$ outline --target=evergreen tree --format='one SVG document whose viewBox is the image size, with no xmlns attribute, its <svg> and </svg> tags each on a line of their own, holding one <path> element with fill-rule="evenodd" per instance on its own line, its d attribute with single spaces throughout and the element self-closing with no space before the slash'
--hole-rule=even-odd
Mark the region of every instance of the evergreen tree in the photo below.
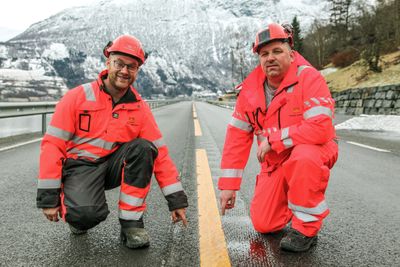
<svg viewBox="0 0 400 267">
<path fill-rule="evenodd" d="M 301 31 L 299 22 L 297 18 L 297 16 L 295 16 L 292 21 L 292 24 L 294 32 L 293 40 L 294 42 L 294 49 L 300 53 L 304 52 L 303 51 L 303 39 L 301 36 Z"/>
</svg>

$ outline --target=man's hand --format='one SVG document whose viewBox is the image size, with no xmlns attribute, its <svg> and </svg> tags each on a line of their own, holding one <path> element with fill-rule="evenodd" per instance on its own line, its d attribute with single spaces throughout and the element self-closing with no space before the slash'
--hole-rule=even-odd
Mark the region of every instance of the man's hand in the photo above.
<svg viewBox="0 0 400 267">
<path fill-rule="evenodd" d="M 260 163 L 264 162 L 265 158 L 265 154 L 269 152 L 271 149 L 271 147 L 269 143 L 267 137 L 266 139 L 262 141 L 258 147 L 257 152 L 257 158 Z"/>
<path fill-rule="evenodd" d="M 176 222 L 182 221 L 183 225 L 186 227 L 188 224 L 186 217 L 186 209 L 184 208 L 180 208 L 182 209 L 177 209 L 172 211 L 171 214 L 171 218 L 173 222 L 174 223 L 178 223 Z"/>
<path fill-rule="evenodd" d="M 221 214 L 224 215 L 225 215 L 225 210 L 227 209 L 231 209 L 234 207 L 235 203 L 236 195 L 236 191 L 234 190 L 222 190 L 220 193 L 220 198 Z"/>
<path fill-rule="evenodd" d="M 44 208 L 42 209 L 44 214 L 46 218 L 50 221 L 58 222 L 59 220 L 59 216 L 61 219 L 61 207 L 59 206 L 60 207 L 50 208 Z"/>
</svg>

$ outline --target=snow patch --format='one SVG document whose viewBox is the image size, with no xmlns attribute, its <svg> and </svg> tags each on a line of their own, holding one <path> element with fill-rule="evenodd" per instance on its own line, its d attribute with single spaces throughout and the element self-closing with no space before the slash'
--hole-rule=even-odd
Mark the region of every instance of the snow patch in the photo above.
<svg viewBox="0 0 400 267">
<path fill-rule="evenodd" d="M 60 43 L 52 43 L 48 49 L 45 49 L 42 55 L 43 57 L 48 58 L 54 60 L 61 60 L 69 57 L 68 49 L 67 48 L 64 44 Z"/>
<path fill-rule="evenodd" d="M 388 131 L 400 133 L 400 116 L 392 115 L 360 115 L 362 116 L 352 118 L 346 121 L 335 126 L 337 130 L 343 129 L 350 130 L 359 130 L 382 131 Z"/>
</svg>

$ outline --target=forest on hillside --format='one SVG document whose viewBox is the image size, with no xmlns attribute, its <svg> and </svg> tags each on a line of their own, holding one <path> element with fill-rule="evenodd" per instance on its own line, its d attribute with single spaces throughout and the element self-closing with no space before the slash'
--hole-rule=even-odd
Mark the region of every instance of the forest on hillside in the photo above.
<svg viewBox="0 0 400 267">
<path fill-rule="evenodd" d="M 375 72 L 381 72 L 380 59 L 381 55 L 399 50 L 400 48 L 400 0 L 376 0 L 376 5 L 366 5 L 365 1 L 359 0 L 329 0 L 330 10 L 330 16 L 329 20 L 325 20 L 315 19 L 308 33 L 303 38 L 301 32 L 301 23 L 295 16 L 292 22 L 295 33 L 295 49 L 301 53 L 315 66 L 320 69 L 325 66 L 331 63 L 336 67 L 345 67 L 350 65 L 356 61 L 362 59 L 369 69 Z"/>
</svg>

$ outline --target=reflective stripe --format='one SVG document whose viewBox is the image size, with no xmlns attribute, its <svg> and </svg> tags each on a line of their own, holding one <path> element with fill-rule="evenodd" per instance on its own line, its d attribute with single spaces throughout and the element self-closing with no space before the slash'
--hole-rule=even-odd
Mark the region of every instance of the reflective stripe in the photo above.
<svg viewBox="0 0 400 267">
<path fill-rule="evenodd" d="M 89 152 L 85 150 L 81 150 L 76 148 L 71 148 L 73 149 L 66 151 L 69 153 L 77 154 L 78 157 L 86 157 L 96 159 L 100 158 L 100 156 L 98 156 Z"/>
<path fill-rule="evenodd" d="M 305 101 L 304 104 L 309 107 L 311 107 L 311 103 L 309 101 Z"/>
<path fill-rule="evenodd" d="M 49 125 L 47 130 L 46 133 L 47 134 L 52 136 L 57 137 L 63 140 L 68 141 L 70 140 L 73 135 L 73 134 L 67 131 L 61 129 L 54 126 Z"/>
<path fill-rule="evenodd" d="M 144 199 L 131 196 L 122 192 L 120 192 L 120 195 L 119 200 L 132 206 L 142 206 L 144 201 Z"/>
<path fill-rule="evenodd" d="M 121 210 L 120 208 L 119 213 L 119 218 L 126 220 L 138 220 L 142 217 L 143 213 L 143 211 L 133 211 Z"/>
<path fill-rule="evenodd" d="M 161 146 L 165 146 L 165 142 L 164 142 L 163 138 L 159 138 L 161 139 L 154 140 L 152 143 L 158 148 L 163 147 Z"/>
<path fill-rule="evenodd" d="M 289 148 L 293 146 L 293 142 L 291 138 L 288 138 L 283 140 L 283 145 L 286 147 L 284 148 Z"/>
<path fill-rule="evenodd" d="M 327 99 L 323 97 L 320 97 L 321 100 L 326 103 L 330 103 L 331 102 Z"/>
<path fill-rule="evenodd" d="M 236 178 L 240 177 L 241 178 L 243 174 L 243 169 L 222 169 L 222 173 L 221 177 L 228 178 Z"/>
<path fill-rule="evenodd" d="M 38 179 L 37 189 L 56 189 L 61 188 L 61 178 L 40 178 L 42 179 Z"/>
<path fill-rule="evenodd" d="M 297 72 L 297 76 L 300 76 L 301 73 L 304 69 L 309 68 L 311 67 L 306 65 L 301 65 L 300 67 L 299 65 Z"/>
<path fill-rule="evenodd" d="M 270 135 L 272 131 L 271 132 L 271 128 L 267 128 L 267 131 L 269 135 Z"/>
<path fill-rule="evenodd" d="M 161 188 L 162 192 L 164 196 L 167 196 L 174 193 L 181 191 L 183 191 L 183 188 L 181 182 L 178 182 L 167 186 L 163 188 Z"/>
<path fill-rule="evenodd" d="M 251 132 L 253 130 L 251 124 L 248 124 L 250 123 L 238 119 L 234 117 L 232 117 L 230 122 L 229 124 L 234 127 L 238 128 L 247 132 Z"/>
<path fill-rule="evenodd" d="M 293 212 L 296 217 L 304 222 L 309 222 L 318 221 L 318 218 L 315 217 L 306 213 L 301 212 L 297 211 L 295 211 Z"/>
<path fill-rule="evenodd" d="M 311 99 L 315 104 L 320 105 L 321 105 L 320 101 L 316 98 L 311 98 Z"/>
<path fill-rule="evenodd" d="M 292 93 L 294 90 L 294 86 L 290 86 L 287 90 L 287 93 Z"/>
<path fill-rule="evenodd" d="M 77 136 L 73 136 L 72 141 L 77 144 L 89 144 L 96 147 L 108 150 L 114 149 L 113 148 L 118 144 L 113 142 L 108 142 L 102 139 L 98 138 L 85 138 Z"/>
<path fill-rule="evenodd" d="M 332 118 L 332 111 L 330 108 L 321 106 L 316 106 L 306 111 L 303 115 L 304 119 L 308 119 L 319 115 L 326 115 Z"/>
<path fill-rule="evenodd" d="M 83 88 L 86 98 L 87 101 L 96 101 L 96 100 L 93 88 L 92 87 L 91 83 L 85 83 L 87 84 L 82 84 Z"/>
<path fill-rule="evenodd" d="M 300 206 L 299 206 L 292 204 L 289 200 L 288 207 L 291 209 L 295 211 L 299 211 L 304 213 L 318 215 L 324 213 L 328 208 L 327 204 L 325 200 L 322 200 L 317 206 L 313 208 L 308 208 Z"/>
<path fill-rule="evenodd" d="M 289 136 L 289 127 L 285 127 L 287 128 L 283 128 L 281 131 L 281 140 L 287 139 Z"/>
<path fill-rule="evenodd" d="M 257 140 L 260 142 L 264 141 L 265 139 L 266 141 L 266 137 L 262 135 L 257 135 Z"/>
</svg>

